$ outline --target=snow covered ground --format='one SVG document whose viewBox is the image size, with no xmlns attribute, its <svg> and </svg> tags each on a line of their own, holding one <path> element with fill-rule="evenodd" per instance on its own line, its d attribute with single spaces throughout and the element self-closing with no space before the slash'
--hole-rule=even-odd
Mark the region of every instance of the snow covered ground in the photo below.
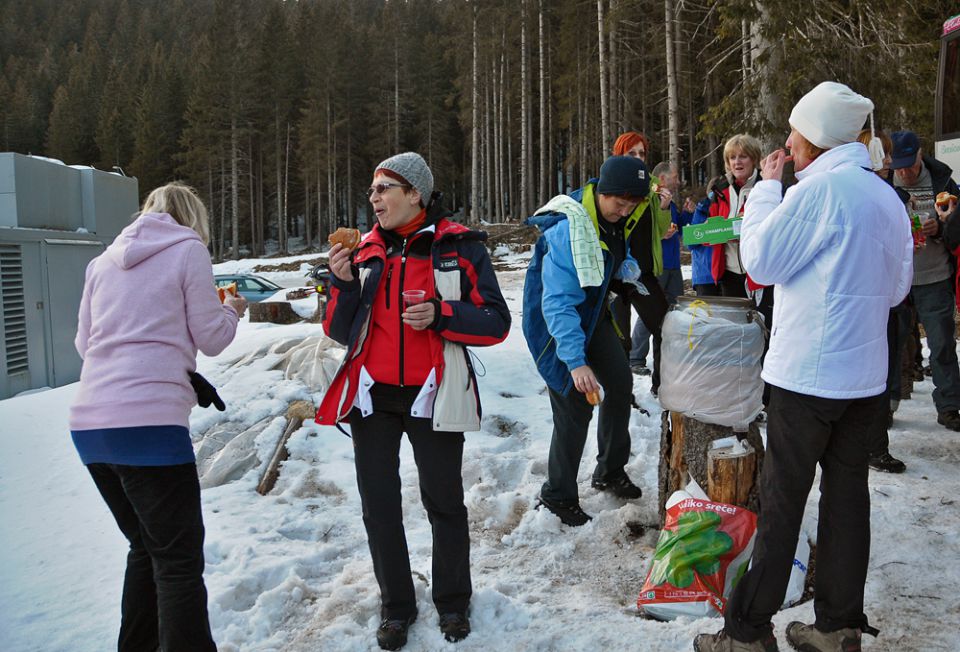
<svg viewBox="0 0 960 652">
<path fill-rule="evenodd" d="M 634 411 L 631 422 L 633 456 L 627 470 L 646 493 L 639 501 L 623 502 L 589 488 L 597 442 L 589 439 L 580 474 L 581 503 L 596 518 L 583 528 L 567 528 L 550 514 L 531 509 L 544 478 L 551 428 L 549 403 L 520 333 L 520 304 L 525 256 L 502 250 L 500 279 L 515 319 L 510 337 L 500 346 L 476 350 L 486 374 L 480 381 L 485 413 L 482 432 L 468 434 L 462 471 L 471 528 L 473 581 L 472 634 L 458 645 L 443 642 L 430 598 L 430 530 L 419 496 L 411 449 L 404 442 L 401 467 L 405 520 L 420 609 L 406 650 L 455 651 L 690 650 L 693 635 L 721 627 L 718 618 L 662 623 L 638 617 L 635 604 L 657 537 L 655 493 L 660 422 L 658 405 L 649 393 L 649 378 L 636 378 L 635 394 L 650 416 Z M 209 608 L 220 652 L 376 651 L 378 595 L 360 515 L 350 440 L 334 429 L 308 424 L 296 432 L 289 443 L 291 455 L 273 492 L 264 498 L 255 492 L 259 471 L 203 492 Z M 91 652 L 112 649 L 117 632 L 125 543 L 71 445 L 66 416 L 76 385 L 0 400 L 0 651 Z M 882 637 L 865 641 L 868 650 L 960 650 L 960 508 L 960 436 L 936 425 L 929 380 L 918 385 L 913 400 L 904 402 L 891 432 L 891 451 L 909 465 L 903 476 L 872 474 L 873 542 L 865 609 Z M 200 371 L 217 386 L 229 406 L 226 413 L 196 408 L 191 425 L 196 433 L 221 423 L 243 427 L 267 420 L 255 443 L 262 459 L 268 454 L 284 426 L 280 416 L 292 399 L 319 399 L 312 389 L 271 369 L 279 353 L 245 361 L 244 356 L 268 343 L 319 333 L 319 325 L 274 326 L 243 321 L 236 341 L 218 359 L 200 358 Z M 781 637 L 787 621 L 812 619 L 812 602 L 781 612 L 774 620 Z M 248 272 L 259 260 L 218 265 L 217 273 Z M 815 533 L 816 489 L 809 499 L 806 529 Z M 288 281 L 289 272 L 263 276 Z"/>
</svg>

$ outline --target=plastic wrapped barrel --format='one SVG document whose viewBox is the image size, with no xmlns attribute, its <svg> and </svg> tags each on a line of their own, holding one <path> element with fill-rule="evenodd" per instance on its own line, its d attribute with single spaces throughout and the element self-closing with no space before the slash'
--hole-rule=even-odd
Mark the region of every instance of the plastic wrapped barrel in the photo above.
<svg viewBox="0 0 960 652">
<path fill-rule="evenodd" d="M 663 408 L 703 422 L 745 431 L 762 409 L 763 382 L 760 376 L 765 334 L 762 316 L 754 310 L 751 300 L 725 297 L 682 297 L 666 316 L 662 328 L 660 401 Z"/>
</svg>

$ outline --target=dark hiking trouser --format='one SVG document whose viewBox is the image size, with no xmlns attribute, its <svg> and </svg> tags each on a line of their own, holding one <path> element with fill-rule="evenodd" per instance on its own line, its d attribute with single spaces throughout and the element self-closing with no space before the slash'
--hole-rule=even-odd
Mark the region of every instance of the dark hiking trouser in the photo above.
<svg viewBox="0 0 960 652">
<path fill-rule="evenodd" d="M 639 319 L 634 326 L 631 337 L 630 364 L 646 364 L 646 359 L 650 349 L 650 332 L 643 320 Z M 680 269 L 665 269 L 663 274 L 658 277 L 658 281 L 663 291 L 669 307 L 677 304 L 677 297 L 684 294 L 682 273 Z"/>
<path fill-rule="evenodd" d="M 402 435 L 406 432 L 412 447 L 418 471 L 421 499 L 432 528 L 432 597 L 439 614 L 467 611 L 472 593 L 469 556 L 470 546 L 467 512 L 464 502 L 461 470 L 464 439 L 463 433 L 434 431 L 430 419 L 410 416 L 410 410 L 420 388 L 390 386 L 375 384 L 372 389 L 373 413 L 364 418 L 356 407 L 349 414 L 354 448 L 357 479 L 366 531 L 375 574 L 381 593 L 381 618 L 404 619 L 417 615 L 417 605 L 402 517 L 401 483 L 399 473 L 399 453 Z"/>
<path fill-rule="evenodd" d="M 632 377 L 626 352 L 617 337 L 611 319 L 602 314 L 586 352 L 587 362 L 604 391 L 604 399 L 599 408 L 597 465 L 593 477 L 599 480 L 611 480 L 624 474 L 624 467 L 629 460 L 630 448 L 629 422 L 632 398 Z M 577 475 L 594 407 L 588 403 L 584 394 L 573 388 L 566 396 L 549 389 L 554 425 L 548 461 L 548 477 L 541 490 L 541 495 L 550 501 L 566 504 L 578 503 Z"/>
<path fill-rule="evenodd" d="M 938 412 L 960 410 L 960 368 L 956 351 L 955 325 L 955 298 L 953 280 L 949 278 L 942 281 L 925 285 L 913 285 L 910 295 L 917 312 L 919 322 L 923 325 L 930 353 L 930 362 L 934 387 L 932 397 Z"/>
<path fill-rule="evenodd" d="M 651 378 L 651 386 L 654 391 L 658 390 L 660 383 L 660 354 L 662 338 L 662 324 L 669 308 L 667 297 L 656 276 L 649 272 L 644 272 L 639 279 L 649 291 L 649 295 L 642 295 L 638 292 L 632 292 L 629 296 L 629 303 L 635 310 L 648 331 L 653 337 L 653 370 Z M 621 336 L 621 345 L 628 357 L 632 346 L 630 323 L 630 313 L 627 301 L 617 295 L 612 304 L 612 312 Z"/>
<path fill-rule="evenodd" d="M 202 521 L 199 483 L 195 463 L 169 466 L 135 466 L 94 463 L 86 466 L 121 531 L 130 543 L 121 601 L 121 624 L 118 645 L 119 652 L 140 652 L 161 649 L 165 652 L 217 652 L 209 627 L 206 590 L 203 580 L 204 561 L 203 552 L 204 529 Z"/>
<path fill-rule="evenodd" d="M 868 453 L 878 431 L 887 425 L 887 395 L 883 393 L 873 397 L 842 400 L 821 398 L 792 392 L 773 385 L 768 413 L 767 446 L 760 483 L 760 515 L 750 569 L 737 584 L 725 613 L 725 629 L 732 638 L 745 642 L 755 642 L 769 633 L 771 618 L 782 605 L 789 579 L 805 507 L 818 462 L 821 468 L 815 601 L 816 627 L 825 633 L 848 627 L 859 628 L 869 624 L 862 608 L 870 545 L 870 503 L 868 489 Z"/>
</svg>

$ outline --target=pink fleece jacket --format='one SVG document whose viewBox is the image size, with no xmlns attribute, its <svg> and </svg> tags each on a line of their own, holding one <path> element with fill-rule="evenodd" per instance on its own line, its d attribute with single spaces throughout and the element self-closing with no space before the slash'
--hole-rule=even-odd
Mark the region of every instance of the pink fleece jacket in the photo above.
<svg viewBox="0 0 960 652">
<path fill-rule="evenodd" d="M 75 345 L 83 360 L 79 389 L 71 406 L 70 429 L 75 430 L 161 425 L 188 426 L 188 418 L 196 399 L 187 373 L 196 369 L 196 351 L 212 356 L 221 353 L 234 338 L 239 317 L 233 309 L 220 303 L 214 284 L 210 255 L 196 232 L 177 223 L 170 215 L 145 213 L 125 228 L 108 248 L 87 266 Z"/>
</svg>

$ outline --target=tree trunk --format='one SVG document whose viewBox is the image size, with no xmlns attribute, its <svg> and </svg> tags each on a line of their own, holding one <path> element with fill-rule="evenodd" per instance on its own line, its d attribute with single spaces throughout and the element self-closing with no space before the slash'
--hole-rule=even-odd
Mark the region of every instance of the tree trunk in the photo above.
<svg viewBox="0 0 960 652">
<path fill-rule="evenodd" d="M 250 163 L 248 170 L 248 179 L 250 203 L 250 227 L 251 249 L 253 255 L 255 256 L 259 253 L 256 230 L 257 226 L 257 219 L 254 200 L 255 194 L 255 183 L 254 176 L 255 172 L 253 162 L 253 139 L 252 134 L 248 136 L 249 159 Z"/>
<path fill-rule="evenodd" d="M 289 226 L 289 169 L 290 155 L 291 137 L 290 139 L 291 125 L 288 120 L 286 127 L 286 142 L 284 160 L 284 173 L 283 196 L 283 217 L 282 221 L 286 228 Z M 299 235 L 299 231 L 295 225 L 294 230 L 295 235 Z M 283 250 L 286 252 L 288 247 Z"/>
<path fill-rule="evenodd" d="M 281 144 L 279 116 L 279 107 L 275 104 L 275 166 L 276 188 L 276 200 L 278 244 L 280 251 L 287 252 L 287 245 L 286 241 L 287 237 L 286 223 L 284 219 L 282 184 L 282 167 Z"/>
<path fill-rule="evenodd" d="M 239 259 L 239 142 L 239 134 L 236 123 L 236 118 L 231 119 L 231 177 L 230 181 L 231 189 L 231 206 L 232 250 L 231 255 L 234 260 Z"/>
<path fill-rule="evenodd" d="M 679 160 L 679 135 L 678 126 L 679 118 L 677 73 L 674 47 L 673 43 L 674 33 L 674 13 L 673 8 L 674 0 L 664 0 L 665 14 L 665 23 L 664 27 L 667 80 L 668 111 L 669 149 L 666 159 L 676 164 Z"/>
<path fill-rule="evenodd" d="M 604 155 L 611 151 L 610 141 L 609 114 L 608 67 L 606 53 L 605 23 L 604 16 L 604 0 L 597 0 L 598 31 L 599 69 L 601 116 L 601 142 Z"/>
<path fill-rule="evenodd" d="M 493 139 L 493 117 L 491 108 L 492 76 L 486 76 L 486 81 L 484 92 L 484 163 L 483 170 L 485 185 L 483 208 L 483 214 L 486 219 L 492 220 L 494 212 L 493 204 L 494 200 L 492 143 Z"/>
<path fill-rule="evenodd" d="M 473 46 L 471 105 L 472 126 L 471 141 L 471 170 L 470 193 L 470 206 L 469 221 L 474 224 L 479 224 L 479 200 L 480 190 L 479 167 L 480 141 L 478 106 L 479 102 L 478 79 L 478 47 L 477 24 L 477 6 L 474 2 L 473 9 L 472 38 Z"/>
<path fill-rule="evenodd" d="M 779 75 L 782 69 L 781 58 L 781 48 L 767 40 L 762 28 L 769 22 L 769 9 L 764 2 L 758 2 L 760 16 L 752 24 L 752 40 L 751 62 L 757 61 L 765 52 L 769 52 L 763 66 L 752 66 L 752 79 L 759 80 L 757 99 L 750 116 L 759 129 L 759 136 L 764 152 L 772 151 L 781 144 L 780 125 L 774 125 L 773 120 L 779 119 L 779 100 L 782 80 Z"/>
<path fill-rule="evenodd" d="M 527 59 L 527 0 L 522 0 L 521 19 L 521 141 L 520 164 L 520 210 L 522 217 L 529 214 L 530 181 L 529 176 L 530 161 L 529 156 L 530 149 L 529 112 L 529 85 Z"/>
<path fill-rule="evenodd" d="M 544 15 L 543 0 L 539 0 L 538 14 L 539 22 L 539 120 L 540 127 L 539 138 L 540 144 L 539 189 L 536 206 L 541 206 L 547 202 L 547 173 L 549 154 L 547 131 L 547 101 L 545 55 Z"/>
<path fill-rule="evenodd" d="M 740 504 L 754 512 L 758 511 L 759 481 L 764 455 L 763 444 L 757 424 L 753 422 L 746 433 L 734 433 L 731 428 L 704 423 L 678 413 L 663 411 L 662 418 L 660 457 L 658 480 L 659 490 L 658 505 L 660 522 L 664 519 L 666 501 L 673 492 L 686 486 L 688 473 L 706 492 L 709 484 L 708 473 L 708 453 L 714 440 L 729 437 L 735 434 L 751 446 L 755 454 L 755 466 L 750 474 L 752 478 L 749 489 L 744 491 L 747 499 Z M 746 480 L 742 486 L 748 486 Z"/>
</svg>

